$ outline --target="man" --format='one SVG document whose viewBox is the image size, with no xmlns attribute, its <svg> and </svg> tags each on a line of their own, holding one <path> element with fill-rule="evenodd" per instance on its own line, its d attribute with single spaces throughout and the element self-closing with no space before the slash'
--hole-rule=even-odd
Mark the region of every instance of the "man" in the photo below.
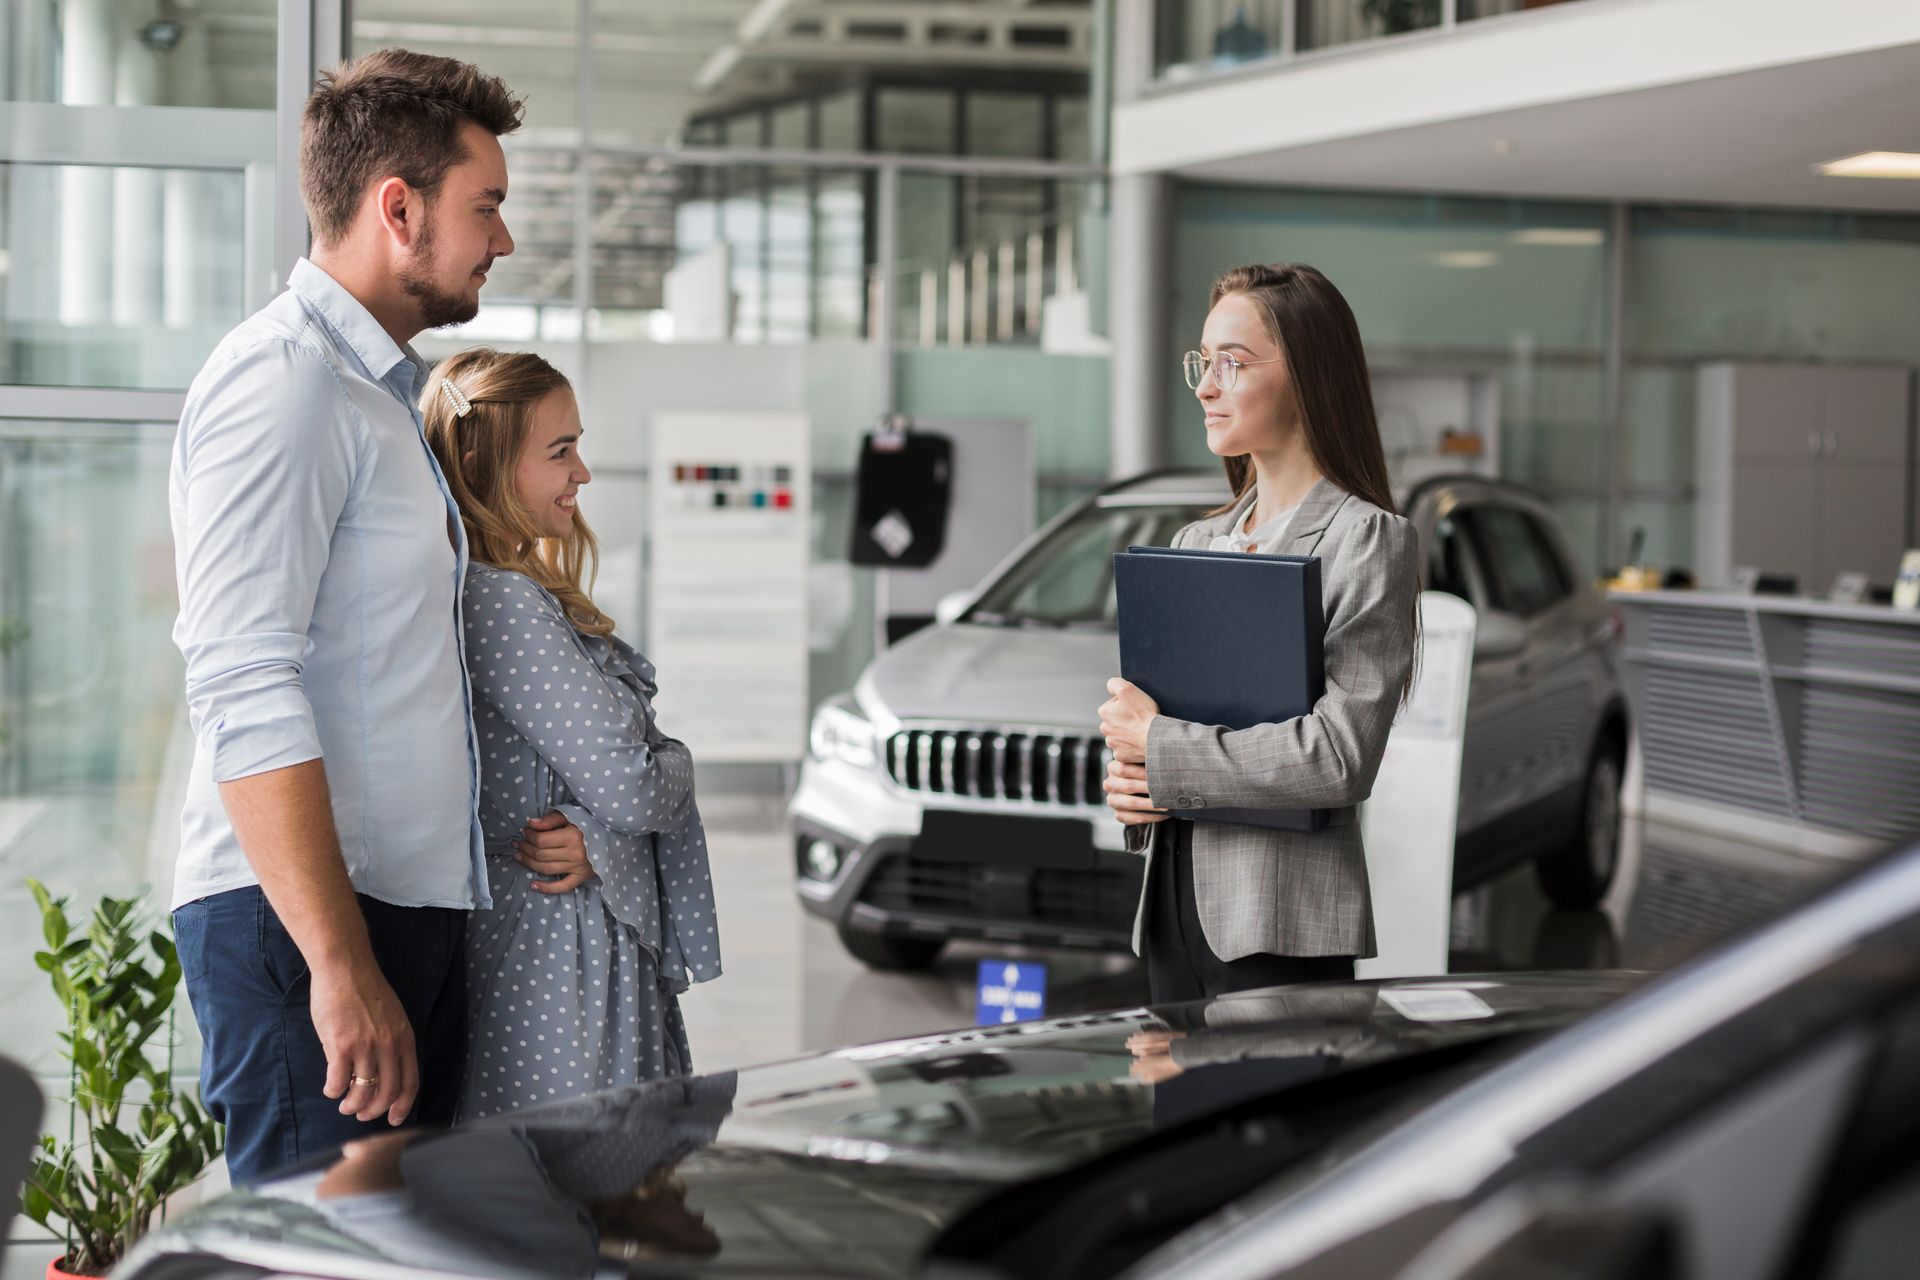
<svg viewBox="0 0 1920 1280">
<path fill-rule="evenodd" d="M 499 211 L 508 186 L 500 137 L 520 126 L 521 104 L 502 82 L 456 60 L 386 49 L 323 74 L 303 113 L 299 166 L 314 244 L 281 295 L 223 339 L 189 390 L 172 461 L 170 500 L 181 608 L 176 628 L 196 745 L 172 904 L 181 960 L 203 1041 L 202 1092 L 213 1115 L 228 1126 L 228 1168 L 238 1184 L 387 1124 L 448 1122 L 460 1087 L 465 1035 L 462 944 L 467 910 L 488 904 L 477 808 L 477 758 L 457 611 L 468 554 L 454 502 L 425 442 L 417 402 L 429 368 L 406 344 L 421 330 L 472 319 L 489 265 L 514 247 Z"/>
</svg>

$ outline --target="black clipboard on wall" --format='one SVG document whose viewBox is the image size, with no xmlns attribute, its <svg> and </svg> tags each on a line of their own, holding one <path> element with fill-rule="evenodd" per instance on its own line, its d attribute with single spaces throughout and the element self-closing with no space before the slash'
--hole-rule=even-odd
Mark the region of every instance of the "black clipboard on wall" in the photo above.
<svg viewBox="0 0 1920 1280">
<path fill-rule="evenodd" d="M 1163 714 L 1182 720 L 1234 729 L 1285 721 L 1310 713 L 1324 691 L 1324 625 L 1319 558 L 1135 546 L 1113 556 L 1122 676 L 1152 697 Z M 1316 831 L 1326 827 L 1330 810 L 1174 809 L 1173 816 L 1296 831 Z"/>
</svg>

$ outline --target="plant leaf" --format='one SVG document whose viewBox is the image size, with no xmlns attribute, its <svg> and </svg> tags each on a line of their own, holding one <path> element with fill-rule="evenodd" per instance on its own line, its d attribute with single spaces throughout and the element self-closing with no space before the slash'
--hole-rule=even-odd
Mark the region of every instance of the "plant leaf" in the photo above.
<svg viewBox="0 0 1920 1280">
<path fill-rule="evenodd" d="M 140 1150 L 131 1138 L 116 1128 L 106 1126 L 95 1129 L 92 1136 L 97 1149 L 105 1153 L 115 1170 L 123 1176 L 131 1177 L 137 1174 L 140 1161 Z"/>
<path fill-rule="evenodd" d="M 44 1228 L 50 1229 L 48 1220 L 54 1211 L 53 1202 L 44 1190 L 39 1186 L 34 1178 L 29 1178 L 22 1189 L 22 1212 L 30 1220 Z"/>
<path fill-rule="evenodd" d="M 179 1130 L 170 1120 L 157 1132 L 141 1155 L 138 1175 L 140 1186 L 150 1186 L 161 1175 L 173 1157 L 179 1138 Z"/>
</svg>

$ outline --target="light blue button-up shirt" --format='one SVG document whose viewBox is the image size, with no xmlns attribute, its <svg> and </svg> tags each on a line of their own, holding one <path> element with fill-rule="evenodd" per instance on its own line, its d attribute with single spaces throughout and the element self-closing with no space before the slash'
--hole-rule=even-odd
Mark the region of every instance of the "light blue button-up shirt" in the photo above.
<svg viewBox="0 0 1920 1280">
<path fill-rule="evenodd" d="M 417 403 L 429 367 L 385 332 L 366 309 L 323 270 L 302 259 L 286 291 L 227 335 L 189 388 L 170 467 L 170 504 L 180 602 L 174 637 L 186 660 L 186 695 L 196 746 L 183 817 L 172 905 L 258 883 L 237 841 L 216 785 L 318 758 L 323 760 L 345 865 L 357 891 L 398 906 L 490 906 L 478 813 L 478 761 L 459 622 L 468 551 L 454 501 L 427 444 Z"/>
</svg>

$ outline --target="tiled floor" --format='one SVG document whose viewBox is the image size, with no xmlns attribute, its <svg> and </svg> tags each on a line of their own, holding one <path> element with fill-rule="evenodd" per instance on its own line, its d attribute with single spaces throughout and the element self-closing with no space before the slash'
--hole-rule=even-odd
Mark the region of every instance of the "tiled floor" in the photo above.
<svg viewBox="0 0 1920 1280">
<path fill-rule="evenodd" d="M 702 776 L 702 808 L 708 823 L 726 966 L 725 977 L 690 991 L 682 1001 L 698 1067 L 714 1071 L 848 1044 L 972 1023 L 974 979 L 979 959 L 1020 954 L 1003 947 L 956 945 L 924 976 L 869 972 L 842 951 L 831 927 L 801 911 L 794 898 L 778 778 L 771 773 Z M 1548 907 L 1524 868 L 1461 896 L 1454 907 L 1453 969 L 1669 966 L 1727 933 L 1792 901 L 1839 868 L 1797 857 L 1768 854 L 1682 832 L 1635 824 L 1629 831 L 1621 878 L 1603 909 L 1575 913 Z M 41 935 L 38 914 L 23 882 L 38 874 L 58 891 L 88 902 L 101 893 L 127 893 L 149 876 L 144 867 L 102 856 L 51 857 L 32 831 L 45 814 L 0 813 L 20 837 L 0 846 L 0 1050 L 32 1065 L 51 1097 L 65 1093 L 56 1040 L 58 1009 L 31 957 Z M 1143 973 L 1130 957 L 1051 954 L 1043 957 L 1050 967 L 1049 1013 L 1138 1005 L 1147 998 Z M 0 1280 L 26 1280 L 43 1269 L 48 1246 L 37 1241 L 10 1249 Z M 192 1078 L 198 1044 L 183 1003 L 175 1055 L 182 1078 Z"/>
</svg>

